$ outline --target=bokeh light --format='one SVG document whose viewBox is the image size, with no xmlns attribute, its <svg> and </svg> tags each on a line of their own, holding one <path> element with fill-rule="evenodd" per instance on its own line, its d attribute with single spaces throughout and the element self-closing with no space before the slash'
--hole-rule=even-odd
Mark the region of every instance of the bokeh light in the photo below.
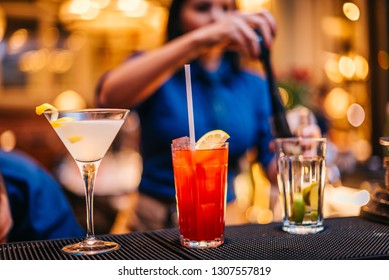
<svg viewBox="0 0 389 280">
<path fill-rule="evenodd" d="M 343 80 L 343 75 L 340 73 L 339 68 L 339 64 L 337 59 L 333 58 L 329 58 L 325 63 L 324 69 L 327 76 L 332 82 L 337 83 L 341 83 Z"/>
<path fill-rule="evenodd" d="M 246 211 L 245 215 L 247 220 L 252 223 L 265 224 L 271 223 L 273 220 L 273 212 L 269 209 L 264 209 L 256 205 L 254 205 L 249 207 Z"/>
<path fill-rule="evenodd" d="M 124 11 L 135 11 L 141 4 L 142 0 L 118 0 L 117 6 L 119 10 Z"/>
<path fill-rule="evenodd" d="M 55 107 L 61 110 L 62 110 L 82 109 L 86 108 L 86 103 L 82 96 L 76 92 L 72 90 L 66 90 L 60 94 L 54 99 L 53 103 L 54 107 Z"/>
<path fill-rule="evenodd" d="M 356 55 L 354 59 L 355 71 L 355 75 L 356 79 L 360 80 L 364 80 L 367 78 L 369 71 L 369 66 L 367 60 L 363 57 L 359 55 Z"/>
<path fill-rule="evenodd" d="M 365 112 L 363 108 L 360 104 L 352 103 L 354 104 L 351 104 L 347 111 L 347 118 L 350 124 L 355 127 L 359 127 L 364 121 L 365 119 Z"/>
<path fill-rule="evenodd" d="M 344 79 L 349 80 L 362 81 L 367 79 L 369 72 L 369 65 L 367 61 L 363 56 L 359 55 L 352 54 L 340 56 L 333 54 L 325 62 L 324 69 L 327 76 L 332 82 L 336 83 L 340 83 L 344 81 Z"/>
<path fill-rule="evenodd" d="M 0 5 L 0 42 L 1 42 L 5 33 L 6 27 L 6 16 L 4 11 L 2 7 Z"/>
<path fill-rule="evenodd" d="M 43 69 L 47 64 L 49 55 L 49 51 L 46 49 L 38 49 L 40 50 L 35 50 L 26 52 L 21 55 L 19 62 L 19 67 L 22 72 L 26 72 L 33 73 Z"/>
<path fill-rule="evenodd" d="M 67 39 L 65 44 L 68 49 L 72 51 L 78 51 L 82 49 L 82 47 L 84 47 L 86 43 L 86 36 L 83 32 L 77 31 L 73 32 L 72 32 Z"/>
<path fill-rule="evenodd" d="M 338 119 L 343 118 L 346 116 L 347 110 L 349 106 L 349 94 L 344 89 L 337 87 L 333 89 L 332 89 L 325 98 L 324 103 L 324 108 L 328 116 L 333 119 Z"/>
<path fill-rule="evenodd" d="M 98 5 L 99 9 L 102 9 L 106 7 L 110 4 L 110 0 L 91 0 L 94 2 Z"/>
<path fill-rule="evenodd" d="M 8 45 L 8 49 L 9 53 L 16 53 L 20 51 L 25 45 L 27 43 L 28 37 L 28 32 L 26 29 L 22 28 L 23 29 L 19 29 L 14 32 L 9 39 Z"/>
<path fill-rule="evenodd" d="M 270 1 L 271 0 L 237 0 L 237 4 L 238 8 L 244 11 L 258 11 L 258 9 L 262 8 L 267 5 Z"/>
<path fill-rule="evenodd" d="M 92 3 L 88 0 L 82 0 L 74 1 L 74 0 L 69 3 L 69 12 L 75 14 L 79 14 L 79 15 L 87 13 L 90 8 L 91 4 Z"/>
<path fill-rule="evenodd" d="M 366 190 L 362 190 L 355 194 L 354 199 L 355 204 L 361 206 L 365 205 L 369 202 L 370 198 L 370 193 Z"/>
<path fill-rule="evenodd" d="M 16 145 L 16 137 L 13 131 L 9 130 L 6 130 L 0 134 L 0 148 L 4 150 L 5 151 L 10 151 L 14 149 Z"/>
<path fill-rule="evenodd" d="M 51 52 L 48 59 L 49 59 L 48 64 L 48 70 L 55 73 L 64 73 L 66 72 L 72 67 L 73 63 L 73 52 L 66 50 L 57 50 L 52 52 Z"/>
<path fill-rule="evenodd" d="M 81 14 L 81 18 L 85 20 L 92 20 L 96 18 L 99 14 L 100 13 L 100 9 L 99 9 L 98 5 L 92 3 L 89 7 L 87 11 L 86 12 Z"/>
<path fill-rule="evenodd" d="M 343 11 L 346 17 L 352 21 L 356 21 L 359 19 L 360 15 L 360 11 L 357 5 L 353 3 L 349 2 L 345 2 L 343 6 Z"/>
<path fill-rule="evenodd" d="M 282 102 L 284 106 L 288 107 L 293 102 L 292 97 L 288 92 L 287 90 L 281 87 L 279 87 L 279 91 Z"/>
<path fill-rule="evenodd" d="M 363 162 L 369 159 L 370 158 L 372 149 L 371 146 L 370 142 L 365 139 L 359 139 L 356 141 L 352 142 L 351 150 L 353 154 L 357 161 Z"/>
<path fill-rule="evenodd" d="M 387 52 L 382 50 L 381 49 L 378 53 L 377 57 L 378 59 L 378 63 L 382 69 L 387 70 L 389 69 L 389 56 Z"/>
<path fill-rule="evenodd" d="M 339 60 L 339 69 L 341 74 L 348 79 L 351 79 L 354 75 L 356 71 L 354 60 L 347 56 L 342 56 Z"/>
<path fill-rule="evenodd" d="M 132 6 L 126 7 L 128 6 L 123 7 L 122 11 L 123 10 L 127 16 L 132 17 L 143 17 L 147 14 L 149 6 L 150 5 L 146 2 L 141 0 L 139 0 L 136 6 Z M 128 8 L 130 9 L 125 9 Z M 120 5 L 119 8 L 120 9 Z"/>
</svg>

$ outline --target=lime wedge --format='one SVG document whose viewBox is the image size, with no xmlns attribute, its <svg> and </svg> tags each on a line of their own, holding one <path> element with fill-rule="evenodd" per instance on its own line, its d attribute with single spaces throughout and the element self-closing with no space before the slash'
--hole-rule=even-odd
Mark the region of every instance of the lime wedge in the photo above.
<svg viewBox="0 0 389 280">
<path fill-rule="evenodd" d="M 296 223 L 300 223 L 303 221 L 305 213 L 305 205 L 303 199 L 303 197 L 301 193 L 295 193 L 293 198 L 292 211 L 292 215 L 291 220 L 295 222 Z"/>
<path fill-rule="evenodd" d="M 317 182 L 313 182 L 302 190 L 304 202 L 306 205 L 310 206 L 315 209 L 317 209 L 318 193 L 318 184 Z"/>
<path fill-rule="evenodd" d="M 311 189 L 311 185 L 310 185 L 304 188 L 303 189 L 302 191 L 304 203 L 309 206 L 310 206 L 310 199 L 309 201 Z"/>
<path fill-rule="evenodd" d="M 317 211 L 313 211 L 310 213 L 310 217 L 311 221 L 317 221 L 318 217 L 318 212 Z"/>
</svg>

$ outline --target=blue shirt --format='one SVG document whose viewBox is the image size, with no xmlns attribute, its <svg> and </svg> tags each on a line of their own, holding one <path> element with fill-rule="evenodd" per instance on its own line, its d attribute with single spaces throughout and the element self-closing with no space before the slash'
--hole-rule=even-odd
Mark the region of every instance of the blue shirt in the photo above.
<svg viewBox="0 0 389 280">
<path fill-rule="evenodd" d="M 265 168 L 274 156 L 269 150 L 269 144 L 273 137 L 271 133 L 270 120 L 271 113 L 270 98 L 266 81 L 257 75 L 243 70 L 234 71 L 228 60 L 224 59 L 218 71 L 209 73 L 196 62 L 191 63 L 191 77 L 195 130 L 196 140 L 210 130 L 219 129 L 226 131 L 230 135 L 229 144 L 229 161 L 227 202 L 235 198 L 233 187 L 233 179 L 239 171 L 239 160 L 249 148 L 257 147 L 258 151 L 258 160 Z M 185 75 L 184 71 L 179 71 L 168 80 L 148 99 L 136 108 L 140 118 L 141 128 L 141 151 L 143 159 L 143 172 L 139 192 L 170 202 L 175 201 L 175 193 L 171 151 L 171 143 L 173 139 L 189 135 Z"/>
<path fill-rule="evenodd" d="M 0 171 L 4 179 L 9 200 L 13 222 L 13 226 L 8 236 L 9 242 L 77 237 L 84 237 L 85 234 L 76 220 L 69 204 L 57 181 L 44 169 L 31 159 L 25 155 L 17 152 L 5 152 L 0 149 Z"/>
</svg>

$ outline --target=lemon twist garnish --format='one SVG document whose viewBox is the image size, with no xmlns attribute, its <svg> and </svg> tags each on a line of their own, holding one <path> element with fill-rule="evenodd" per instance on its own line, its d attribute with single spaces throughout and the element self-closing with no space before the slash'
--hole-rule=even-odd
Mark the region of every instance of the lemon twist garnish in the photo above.
<svg viewBox="0 0 389 280">
<path fill-rule="evenodd" d="M 44 103 L 39 106 L 36 107 L 35 111 L 37 115 L 41 115 L 44 111 L 49 110 L 51 110 L 53 112 L 50 118 L 51 121 L 53 121 L 57 120 L 58 116 L 58 109 L 52 105 L 48 103 Z"/>
<path fill-rule="evenodd" d="M 36 107 L 36 114 L 41 115 L 43 112 L 47 110 L 58 111 L 57 108 L 56 108 L 52 105 L 48 103 L 45 103 L 41 105 Z"/>
<path fill-rule="evenodd" d="M 55 128 L 59 127 L 64 123 L 69 121 L 73 121 L 76 120 L 72 117 L 63 117 L 55 120 L 51 120 L 50 123 L 54 129 Z"/>
<path fill-rule="evenodd" d="M 41 105 L 36 107 L 35 112 L 36 110 L 36 114 L 40 115 L 44 113 L 43 112 L 47 111 L 51 111 L 52 113 L 49 121 L 53 128 L 56 128 L 62 125 L 62 123 L 75 120 L 74 118 L 70 117 L 63 117 L 58 119 L 58 114 L 59 116 L 58 109 L 52 105 L 48 103 L 44 103 Z"/>
<path fill-rule="evenodd" d="M 221 130 L 213 130 L 204 134 L 196 143 L 196 149 L 204 149 L 217 148 L 222 146 L 222 144 L 226 142 L 230 137 L 225 131 Z"/>
</svg>

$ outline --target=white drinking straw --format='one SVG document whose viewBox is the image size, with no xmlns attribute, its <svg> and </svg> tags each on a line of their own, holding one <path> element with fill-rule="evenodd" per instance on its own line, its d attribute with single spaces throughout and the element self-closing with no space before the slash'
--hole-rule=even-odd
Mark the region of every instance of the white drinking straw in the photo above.
<svg viewBox="0 0 389 280">
<path fill-rule="evenodd" d="M 192 149 L 194 149 L 195 139 L 194 122 L 193 109 L 192 96 L 191 77 L 190 70 L 190 66 L 189 64 L 185 64 L 185 72 L 186 82 L 187 102 L 188 111 L 189 127 L 190 145 Z"/>
</svg>

